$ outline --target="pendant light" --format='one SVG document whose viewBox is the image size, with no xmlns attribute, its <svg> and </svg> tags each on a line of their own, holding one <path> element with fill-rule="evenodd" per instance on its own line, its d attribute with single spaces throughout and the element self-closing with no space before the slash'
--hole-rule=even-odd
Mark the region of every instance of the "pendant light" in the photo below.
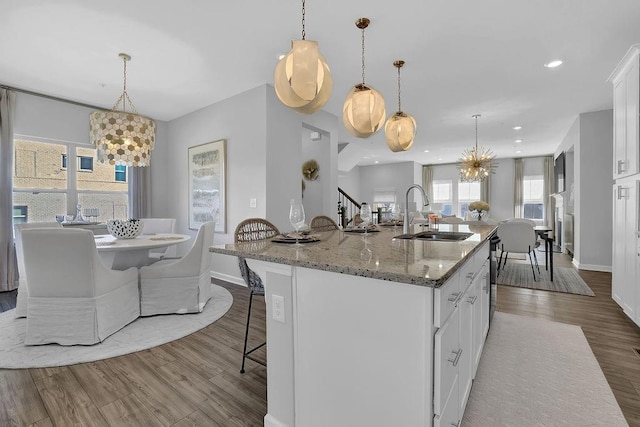
<svg viewBox="0 0 640 427">
<path fill-rule="evenodd" d="M 401 97 L 400 70 L 406 62 L 402 60 L 397 60 L 392 64 L 397 68 L 398 76 L 398 111 L 389 117 L 385 125 L 385 136 L 388 147 L 393 152 L 407 151 L 412 147 L 417 129 L 415 119 L 410 115 L 403 112 L 401 108 Z"/>
<path fill-rule="evenodd" d="M 374 134 L 383 126 L 386 117 L 385 104 L 384 100 L 381 94 L 371 87 L 365 84 L 365 30 L 371 21 L 367 18 L 361 18 L 356 21 L 356 27 L 362 30 L 362 83 L 354 86 L 349 93 L 344 103 L 343 112 L 343 122 L 347 131 L 354 136 L 361 138 L 366 138 Z"/>
<path fill-rule="evenodd" d="M 493 160 L 495 156 L 493 154 L 490 149 L 485 149 L 484 147 L 478 148 L 478 118 L 482 116 L 479 114 L 471 116 L 475 119 L 475 129 L 476 139 L 474 148 L 465 150 L 458 166 L 460 173 L 460 181 L 467 182 L 478 182 L 483 180 L 490 174 L 494 173 L 497 166 Z"/>
<path fill-rule="evenodd" d="M 152 120 L 138 114 L 127 92 L 127 62 L 132 59 L 127 53 L 120 53 L 119 57 L 123 60 L 124 78 L 123 92 L 110 111 L 98 111 L 90 113 L 90 138 L 97 150 L 97 162 L 113 165 L 121 165 L 139 167 L 150 165 L 150 151 L 154 148 L 156 123 Z M 127 112 L 127 102 L 128 102 L 131 112 Z"/>
<path fill-rule="evenodd" d="M 333 87 L 333 80 L 328 66 L 325 59 L 320 52 L 316 41 L 306 40 L 305 25 L 305 0 L 302 0 L 302 40 L 292 40 L 292 48 L 277 64 L 274 73 L 274 87 L 277 96 L 284 105 L 304 114 L 311 114 L 322 108 L 328 101 L 331 95 Z"/>
</svg>

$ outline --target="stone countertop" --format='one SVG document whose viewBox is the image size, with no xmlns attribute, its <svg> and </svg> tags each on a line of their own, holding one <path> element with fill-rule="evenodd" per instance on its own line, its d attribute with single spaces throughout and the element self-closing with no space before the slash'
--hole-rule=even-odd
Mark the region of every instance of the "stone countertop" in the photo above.
<svg viewBox="0 0 640 427">
<path fill-rule="evenodd" d="M 369 233 L 366 239 L 359 233 L 352 233 L 340 230 L 315 233 L 321 241 L 310 243 L 305 243 L 300 247 L 285 243 L 276 243 L 269 240 L 212 246 L 211 252 L 282 264 L 321 270 L 430 287 L 439 287 L 456 271 L 483 242 L 490 238 L 497 227 L 492 225 L 469 225 L 439 224 L 438 231 L 453 231 L 475 233 L 466 240 L 453 242 L 397 239 L 393 237 L 402 234 L 402 227 L 392 227 L 378 226 L 379 232 Z M 415 225 L 412 232 L 428 230 L 427 226 Z"/>
</svg>

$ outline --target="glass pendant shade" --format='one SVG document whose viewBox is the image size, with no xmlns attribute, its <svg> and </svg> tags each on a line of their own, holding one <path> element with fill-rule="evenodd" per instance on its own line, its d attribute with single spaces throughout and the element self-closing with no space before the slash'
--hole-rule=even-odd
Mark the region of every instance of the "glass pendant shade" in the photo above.
<svg viewBox="0 0 640 427">
<path fill-rule="evenodd" d="M 383 126 L 386 117 L 385 102 L 381 94 L 376 90 L 363 84 L 358 84 L 351 89 L 344 103 L 343 112 L 343 123 L 347 131 L 355 137 L 366 138 L 374 134 Z"/>
<path fill-rule="evenodd" d="M 113 110 L 104 112 L 94 112 L 90 114 L 90 138 L 97 150 L 97 158 L 99 162 L 114 165 L 123 165 L 137 167 L 150 166 L 151 151 L 154 147 L 156 126 L 154 120 L 132 113 Z"/>
<path fill-rule="evenodd" d="M 123 92 L 110 111 L 95 111 L 90 114 L 90 138 L 97 151 L 97 161 L 101 163 L 107 163 L 111 165 L 121 165 L 133 167 L 144 167 L 150 165 L 151 150 L 154 149 L 156 124 L 153 120 L 137 114 L 127 92 L 127 61 L 132 59 L 127 53 L 120 53 L 119 57 L 123 60 L 124 68 L 124 79 Z M 127 101 L 132 111 L 127 113 Z"/>
<path fill-rule="evenodd" d="M 385 125 L 385 136 L 388 147 L 393 152 L 407 151 L 412 147 L 416 133 L 417 127 L 415 119 L 410 115 L 399 111 L 389 117 Z"/>
<path fill-rule="evenodd" d="M 327 62 L 320 52 L 316 41 L 300 40 L 292 40 L 292 50 L 277 63 L 274 74 L 274 85 L 276 94 L 284 105 L 304 114 L 311 114 L 322 108 L 328 101 L 331 95 L 333 87 L 333 80 Z"/>
</svg>

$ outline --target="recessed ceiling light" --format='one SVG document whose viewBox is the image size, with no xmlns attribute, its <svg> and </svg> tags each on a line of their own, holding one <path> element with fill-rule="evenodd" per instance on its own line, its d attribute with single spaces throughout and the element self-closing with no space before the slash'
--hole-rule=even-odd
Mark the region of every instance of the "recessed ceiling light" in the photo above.
<svg viewBox="0 0 640 427">
<path fill-rule="evenodd" d="M 520 139 L 517 139 L 516 138 L 515 143 L 520 143 L 524 140 Z"/>
<path fill-rule="evenodd" d="M 516 150 L 516 153 L 521 153 L 521 150 Z"/>
<path fill-rule="evenodd" d="M 521 130 L 522 128 L 522 126 L 518 125 L 514 126 L 511 128 L 514 130 Z"/>
<path fill-rule="evenodd" d="M 424 150 L 425 153 L 429 153 L 429 150 Z"/>
<path fill-rule="evenodd" d="M 555 68 L 561 65 L 564 62 L 561 60 L 554 60 L 546 64 L 544 64 L 545 67 L 550 68 Z"/>
<path fill-rule="evenodd" d="M 437 159 L 440 161 L 443 159 L 441 157 Z"/>
<path fill-rule="evenodd" d="M 379 164 L 379 160 L 378 162 L 377 160 L 373 163 L 378 164 Z"/>
<path fill-rule="evenodd" d="M 286 55 L 284 54 L 280 54 L 277 56 L 278 60 L 282 60 Z"/>
</svg>

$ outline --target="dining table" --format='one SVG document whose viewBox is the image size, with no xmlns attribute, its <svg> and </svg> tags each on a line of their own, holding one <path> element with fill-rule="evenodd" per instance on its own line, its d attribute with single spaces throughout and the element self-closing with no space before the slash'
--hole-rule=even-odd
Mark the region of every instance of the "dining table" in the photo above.
<svg viewBox="0 0 640 427">
<path fill-rule="evenodd" d="M 549 271 L 550 277 L 550 281 L 553 281 L 553 244 L 554 240 L 553 237 L 549 236 L 549 232 L 553 230 L 550 226 L 543 225 L 533 226 L 535 232 L 539 236 L 544 240 L 545 244 L 545 269 Z"/>
<path fill-rule="evenodd" d="M 152 264 L 152 263 L 158 260 L 149 257 L 149 250 L 166 247 L 186 242 L 191 239 L 191 235 L 164 233 L 159 233 L 155 234 L 143 234 L 132 239 L 118 239 L 109 234 L 105 235 L 95 235 L 96 248 L 104 263 L 108 268 L 118 270 L 125 270 L 131 267 L 140 267 Z"/>
</svg>

